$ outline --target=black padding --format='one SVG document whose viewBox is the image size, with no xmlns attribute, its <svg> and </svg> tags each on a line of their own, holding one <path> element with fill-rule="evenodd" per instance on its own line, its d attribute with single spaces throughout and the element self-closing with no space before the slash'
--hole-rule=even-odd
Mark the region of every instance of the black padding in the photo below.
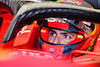
<svg viewBox="0 0 100 67">
<path fill-rule="evenodd" d="M 3 19 L 4 18 L 0 17 L 0 27 L 1 27 Z"/>
</svg>

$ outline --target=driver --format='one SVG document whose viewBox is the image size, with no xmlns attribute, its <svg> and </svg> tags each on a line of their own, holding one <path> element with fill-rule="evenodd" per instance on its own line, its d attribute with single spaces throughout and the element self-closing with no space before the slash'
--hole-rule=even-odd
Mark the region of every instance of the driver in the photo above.
<svg viewBox="0 0 100 67">
<path fill-rule="evenodd" d="M 86 21 L 81 20 L 83 21 L 81 21 L 77 19 L 78 20 L 72 19 L 63 18 L 53 17 L 49 17 L 51 18 L 46 18 L 44 19 L 39 32 L 40 37 L 39 40 L 39 48 L 43 51 L 50 53 L 51 53 L 57 57 L 58 58 L 65 57 L 69 55 L 71 51 L 76 50 L 74 49 L 86 50 L 90 50 L 90 49 L 93 45 L 94 44 L 98 34 L 99 34 L 99 31 L 97 29 L 99 26 L 96 24 L 91 23 Z"/>
<path fill-rule="evenodd" d="M 39 38 L 39 43 L 38 45 L 39 49 L 45 52 L 47 52 L 53 54 L 57 59 L 66 57 L 74 50 L 83 50 L 88 51 L 92 50 L 95 43 L 97 37 L 99 33 L 99 25 L 95 23 L 96 24 L 90 23 L 92 22 L 77 19 L 73 19 L 68 17 L 69 18 L 67 18 L 51 17 L 47 18 L 46 18 L 42 20 L 43 24 L 42 22 L 39 32 L 40 37 Z M 76 2 L 75 4 L 73 3 L 74 5 L 78 5 L 87 7 L 91 8 L 89 7 L 93 8 L 92 6 L 87 3 L 82 1 L 83 2 L 78 1 L 80 2 Z M 69 1 L 66 0 L 67 4 Z M 79 4 L 76 4 L 77 3 Z"/>
</svg>

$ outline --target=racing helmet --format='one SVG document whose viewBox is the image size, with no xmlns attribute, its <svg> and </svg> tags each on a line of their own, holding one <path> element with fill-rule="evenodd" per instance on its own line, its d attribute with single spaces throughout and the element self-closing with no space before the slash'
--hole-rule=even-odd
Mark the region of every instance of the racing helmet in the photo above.
<svg viewBox="0 0 100 67">
<path fill-rule="evenodd" d="M 53 17 L 48 17 L 50 18 L 46 18 L 42 20 L 43 24 L 42 22 L 39 32 L 39 49 L 46 52 L 51 53 L 57 57 L 58 58 L 64 57 L 65 55 L 65 57 L 69 55 L 71 51 L 72 52 L 74 50 L 78 49 L 79 50 L 86 50 L 88 51 L 92 49 L 97 37 L 99 33 L 99 26 L 98 24 L 87 21 L 76 19 L 65 18 Z M 59 37 L 58 39 L 60 40 L 54 41 L 57 39 L 57 35 Z M 60 31 L 60 35 L 59 33 Z"/>
<path fill-rule="evenodd" d="M 69 19 L 63 18 L 55 18 L 49 17 L 51 18 L 45 18 L 43 22 L 45 22 L 41 25 L 39 33 L 40 36 L 39 41 L 39 48 L 43 51 L 54 54 L 54 55 L 58 57 L 59 56 L 66 56 L 70 54 L 70 52 L 74 50 L 74 49 L 85 50 L 91 50 L 91 48 L 95 42 L 96 39 L 99 33 L 100 32 L 96 29 L 100 27 L 99 26 L 98 24 L 94 24 L 86 21 L 81 21 Z M 56 31 L 61 31 L 59 32 Z M 59 37 L 58 39 L 56 38 Z"/>
</svg>

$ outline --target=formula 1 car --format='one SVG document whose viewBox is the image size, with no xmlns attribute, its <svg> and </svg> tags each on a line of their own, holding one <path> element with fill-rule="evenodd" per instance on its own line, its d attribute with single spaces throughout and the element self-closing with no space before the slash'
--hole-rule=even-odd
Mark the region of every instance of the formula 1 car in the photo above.
<svg viewBox="0 0 100 67">
<path fill-rule="evenodd" d="M 100 41 L 100 37 L 98 34 L 98 37 L 96 41 L 95 46 L 92 51 L 89 51 L 75 50 L 71 52 L 67 59 L 62 60 L 58 60 L 55 56 L 49 53 L 44 52 L 40 51 L 39 50 L 37 45 L 38 41 L 39 29 L 40 27 L 36 20 L 38 20 L 42 18 L 53 17 L 62 17 L 66 18 L 67 17 L 80 19 L 80 20 L 82 19 L 93 22 L 94 23 L 99 23 L 100 21 L 99 19 L 100 15 L 100 10 L 83 7 L 79 6 L 71 5 L 67 4 L 67 7 L 66 4 L 57 3 L 41 2 L 31 2 L 20 0 L 0 0 L 0 37 L 0 67 L 14 67 L 12 66 L 21 67 L 28 67 L 26 66 L 33 67 L 41 67 L 39 66 L 46 67 L 56 67 L 54 66 L 61 67 L 78 67 L 82 66 L 89 67 L 99 67 L 100 63 L 100 52 L 99 45 Z M 76 57 L 75 58 L 76 54 L 83 54 L 80 56 Z M 98 31 L 99 33 L 99 28 Z"/>
</svg>

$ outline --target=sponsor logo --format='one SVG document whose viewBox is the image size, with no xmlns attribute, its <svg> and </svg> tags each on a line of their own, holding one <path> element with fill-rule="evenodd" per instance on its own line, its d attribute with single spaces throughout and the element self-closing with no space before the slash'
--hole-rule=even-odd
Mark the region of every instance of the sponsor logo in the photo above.
<svg viewBox="0 0 100 67">
<path fill-rule="evenodd" d="M 62 19 L 61 18 L 48 18 L 46 19 L 48 22 L 59 22 L 59 23 L 66 23 L 66 21 L 68 21 L 68 19 L 65 18 L 62 18 Z M 65 21 L 65 20 L 67 20 Z"/>
<path fill-rule="evenodd" d="M 20 30 L 17 34 L 17 36 L 20 34 L 28 33 L 32 31 L 31 30 L 27 30 L 27 26 L 25 26 L 21 29 L 23 30 Z"/>
<path fill-rule="evenodd" d="M 49 48 L 50 52 L 54 52 L 54 49 L 53 48 Z"/>
</svg>

